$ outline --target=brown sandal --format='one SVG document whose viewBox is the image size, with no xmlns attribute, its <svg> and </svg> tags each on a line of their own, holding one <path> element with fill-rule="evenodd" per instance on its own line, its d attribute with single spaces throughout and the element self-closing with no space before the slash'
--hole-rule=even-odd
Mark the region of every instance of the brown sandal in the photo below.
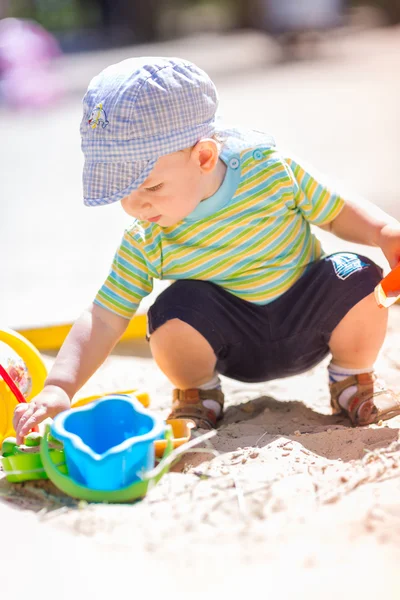
<svg viewBox="0 0 400 600">
<path fill-rule="evenodd" d="M 353 426 L 363 426 L 378 422 L 382 420 L 388 420 L 400 414 L 400 400 L 393 391 L 384 387 L 374 373 L 364 373 L 358 375 L 350 376 L 343 380 L 330 384 L 331 402 L 333 413 L 336 414 L 343 412 L 348 416 Z M 356 386 L 357 390 L 350 399 L 349 404 L 347 409 L 343 409 L 340 405 L 338 399 L 341 393 L 351 386 Z"/>
<path fill-rule="evenodd" d="M 206 429 L 213 429 L 217 427 L 217 423 L 223 417 L 224 395 L 220 389 L 204 390 L 195 388 L 185 390 L 173 389 L 173 399 L 172 410 L 167 419 L 174 419 L 185 418 L 190 419 L 195 423 L 196 427 Z M 213 410 L 207 408 L 203 403 L 204 400 L 212 400 L 217 402 L 221 408 L 220 414 L 217 416 Z"/>
</svg>

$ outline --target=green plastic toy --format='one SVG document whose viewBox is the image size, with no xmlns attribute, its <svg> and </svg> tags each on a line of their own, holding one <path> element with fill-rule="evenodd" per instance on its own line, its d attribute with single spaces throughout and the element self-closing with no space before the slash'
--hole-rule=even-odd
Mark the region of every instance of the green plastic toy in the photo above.
<svg viewBox="0 0 400 600">
<path fill-rule="evenodd" d="M 167 445 L 162 459 L 152 475 L 148 477 L 144 476 L 142 480 L 134 483 L 129 486 L 116 490 L 109 491 L 105 490 L 94 490 L 77 483 L 66 474 L 62 472 L 60 468 L 55 465 L 49 447 L 48 437 L 50 428 L 46 425 L 46 430 L 40 445 L 40 453 L 43 466 L 49 478 L 55 486 L 66 494 L 75 498 L 85 500 L 90 502 L 117 503 L 131 502 L 138 499 L 143 498 L 146 494 L 150 485 L 155 485 L 170 468 L 170 464 L 167 460 L 164 467 L 163 463 L 173 449 L 172 434 L 172 430 L 170 426 L 166 430 Z"/>
<path fill-rule="evenodd" d="M 40 452 L 40 448 L 42 441 L 42 436 L 37 433 L 30 433 L 25 439 L 25 445 L 18 446 L 15 437 L 8 437 L 3 440 L 1 450 L 3 467 L 7 480 L 13 483 L 18 483 L 30 480 L 48 479 L 48 476 L 43 466 Z M 63 473 L 67 473 L 64 454 L 61 444 L 53 438 L 50 438 L 49 459 L 53 465 Z"/>
<path fill-rule="evenodd" d="M 102 502 L 115 503 L 130 502 L 144 497 L 150 485 L 156 485 L 161 478 L 170 468 L 170 462 L 164 462 L 173 450 L 172 430 L 169 425 L 166 431 L 166 446 L 162 459 L 159 464 L 151 473 L 149 477 L 144 476 L 142 480 L 119 490 L 107 491 L 90 489 L 77 483 L 69 476 L 65 461 L 64 451 L 61 444 L 50 434 L 50 429 L 48 425 L 43 436 L 36 433 L 30 433 L 25 439 L 25 445 L 17 446 L 15 438 L 9 437 L 4 440 L 1 449 L 3 467 L 7 480 L 13 483 L 18 483 L 30 480 L 50 479 L 55 486 L 69 496 L 91 502 Z"/>
</svg>

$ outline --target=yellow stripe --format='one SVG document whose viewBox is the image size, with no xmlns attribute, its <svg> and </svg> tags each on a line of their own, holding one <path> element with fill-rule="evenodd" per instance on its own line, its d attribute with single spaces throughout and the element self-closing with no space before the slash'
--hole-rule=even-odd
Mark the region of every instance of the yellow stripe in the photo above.
<svg viewBox="0 0 400 600">
<path fill-rule="evenodd" d="M 280 170 L 284 170 L 281 162 L 277 161 L 263 166 L 262 170 L 258 171 L 265 177 L 268 177 L 274 174 Z M 255 165 L 253 160 L 247 165 L 243 165 L 241 173 L 243 177 L 253 170 L 256 170 L 258 165 Z"/>
<path fill-rule="evenodd" d="M 268 248 L 268 247 L 282 232 L 286 227 L 286 222 L 280 227 L 278 228 L 273 236 L 266 235 L 264 243 L 259 240 L 255 242 L 255 247 L 249 246 L 245 247 L 246 257 L 251 263 L 251 258 L 255 255 L 261 254 L 263 250 Z M 238 258 L 234 253 L 230 260 L 224 260 L 224 255 L 221 255 L 220 264 L 208 267 L 206 273 L 208 278 L 217 278 L 237 262 Z M 269 281 L 268 273 L 264 271 L 265 282 Z M 247 239 L 251 239 L 252 235 L 250 234 L 246 238 L 242 238 L 244 243 Z M 298 226 L 294 232 L 292 238 L 296 237 Z"/>
<path fill-rule="evenodd" d="M 272 188 L 270 187 L 273 182 L 271 182 L 268 180 L 277 174 L 282 174 L 282 178 L 288 180 L 287 174 L 285 170 L 281 168 L 272 169 L 267 172 L 261 172 L 249 180 L 248 183 L 243 182 L 242 184 L 238 189 L 237 195 L 244 193 L 252 189 L 257 187 L 262 181 L 264 181 L 268 190 L 268 195 L 270 195 L 272 190 L 275 190 L 282 187 L 282 181 L 278 181 L 274 184 Z"/>
<path fill-rule="evenodd" d="M 202 266 L 208 278 L 217 277 L 231 266 L 238 260 L 238 256 L 234 253 L 230 252 L 231 257 L 229 261 L 226 258 L 227 248 L 222 248 L 213 252 L 207 252 L 207 257 L 203 254 L 196 260 L 189 256 L 182 255 L 187 259 L 185 262 L 179 260 L 180 254 L 172 256 L 179 261 L 175 269 L 171 269 L 168 273 L 176 275 L 184 271 L 185 267 L 189 265 L 191 269 Z M 253 230 L 249 231 L 246 237 L 240 236 L 240 247 L 244 245 L 240 254 L 241 258 L 245 251 L 246 257 L 250 260 L 254 255 L 259 254 L 268 249 L 287 227 L 288 219 L 275 229 L 269 226 L 269 232 L 265 237 L 264 241 L 260 240 L 256 241 L 254 247 L 245 245 L 247 241 L 252 239 L 259 230 L 255 231 Z M 298 236 L 299 231 L 302 226 L 300 221 L 292 233 L 290 240 L 282 242 L 288 244 Z M 206 265 L 207 259 L 214 258 L 220 253 L 220 259 L 218 265 L 210 266 Z M 236 248 L 231 241 L 232 246 L 232 250 Z M 256 214 L 254 212 L 252 219 Z M 226 234 L 227 228 L 223 234 Z"/>
<path fill-rule="evenodd" d="M 237 216 L 237 222 L 244 226 L 252 221 L 259 214 L 273 219 L 274 215 L 268 215 L 268 208 L 261 205 L 261 202 L 265 199 L 260 194 L 253 199 L 254 204 L 260 203 L 260 208 L 256 211 L 246 217 L 239 216 L 243 210 L 243 205 L 240 201 L 236 207 L 226 211 L 224 221 L 217 230 L 210 228 L 202 240 L 203 244 L 207 242 L 208 237 L 212 237 L 212 241 L 213 245 L 217 243 L 227 235 L 225 234 L 236 226 L 236 220 L 232 222 L 230 219 Z M 199 257 L 198 261 L 193 262 L 193 258 L 188 258 L 187 248 L 177 249 L 174 248 L 170 253 L 165 248 L 164 255 L 164 274 L 166 273 L 172 260 L 178 259 L 181 255 L 186 257 L 188 262 L 190 261 L 192 267 L 202 262 L 205 256 Z M 186 240 L 179 238 L 182 242 L 187 241 L 191 238 L 200 233 L 203 227 L 207 229 L 209 226 L 202 224 L 195 233 L 192 229 L 191 236 L 188 235 Z M 287 199 L 287 193 L 282 194 L 282 201 L 278 204 L 284 204 Z M 252 229 L 247 237 L 253 237 L 255 232 Z M 199 248 L 194 247 L 191 253 L 195 254 Z M 277 204 L 275 202 L 271 210 L 276 211 Z M 243 201 L 246 202 L 246 209 L 250 199 L 247 198 Z M 274 188 L 276 189 L 279 187 L 279 183 Z M 224 247 L 222 251 L 227 252 Z M 242 241 L 246 238 L 241 238 Z M 173 241 L 176 243 L 177 239 Z M 225 222 L 229 219 L 228 223 Z"/>
<path fill-rule="evenodd" d="M 135 268 L 137 268 L 141 273 L 145 273 L 146 275 L 146 269 L 145 271 L 144 263 L 139 261 L 136 257 L 127 252 L 125 248 L 121 247 L 120 249 L 119 256 L 123 257 L 127 262 Z M 118 262 L 116 262 L 114 266 L 118 269 Z"/>
<path fill-rule="evenodd" d="M 137 305 L 134 309 L 125 308 L 118 305 L 118 301 L 113 301 L 103 296 L 105 293 L 103 288 L 100 296 L 100 292 L 97 294 L 96 299 L 100 304 L 108 309 L 112 312 L 116 312 L 125 318 L 130 319 L 132 314 L 139 304 L 138 300 Z"/>
<path fill-rule="evenodd" d="M 292 196 L 290 186 L 288 186 L 288 189 L 282 189 L 283 185 L 281 181 L 277 181 L 272 188 L 268 185 L 266 185 L 262 192 L 254 192 L 254 195 L 247 198 L 245 200 L 246 203 L 250 201 L 257 200 L 257 202 L 267 201 L 267 200 L 271 201 L 272 199 L 272 204 L 270 205 L 265 204 L 264 211 L 265 209 L 265 214 L 268 214 L 268 210 L 272 210 L 278 206 L 282 206 L 286 202 L 288 195 Z M 240 189 L 241 193 L 251 190 L 253 186 L 251 187 L 244 187 Z M 278 199 L 273 197 L 279 193 Z"/>
<path fill-rule="evenodd" d="M 116 278 L 114 275 L 114 279 L 119 278 L 128 285 L 130 284 L 141 289 L 146 293 L 150 292 L 153 286 L 152 283 L 152 279 L 147 282 L 143 282 L 137 277 L 132 276 L 117 270 L 116 274 Z M 107 278 L 107 283 L 112 281 L 112 274 Z M 141 275 L 147 275 L 142 273 Z"/>
<path fill-rule="evenodd" d="M 242 168 L 241 172 L 242 176 L 247 173 L 250 169 L 254 167 L 253 149 L 249 148 L 240 154 L 242 160 L 241 161 Z M 266 161 L 271 161 L 271 159 L 279 163 L 282 160 L 279 154 L 276 150 L 271 148 L 272 149 L 262 150 L 262 152 Z M 269 168 L 270 165 L 266 165 L 266 168 Z M 257 165 L 261 164 L 257 160 Z"/>
<path fill-rule="evenodd" d="M 116 285 L 112 283 L 113 282 L 109 279 L 108 279 L 105 288 L 115 293 L 118 297 L 123 298 L 123 299 L 129 301 L 127 302 L 132 302 L 132 298 L 133 298 L 137 299 L 138 303 L 139 303 L 143 296 L 138 294 L 132 290 L 130 292 L 126 292 L 122 289 Z"/>
<path fill-rule="evenodd" d="M 293 272 L 293 276 L 289 279 L 286 280 L 277 287 L 272 286 L 273 281 L 268 281 L 268 287 L 264 289 L 255 291 L 254 293 L 247 293 L 242 295 L 245 299 L 254 301 L 258 303 L 262 303 L 276 297 L 278 290 L 281 295 L 286 291 L 300 278 L 304 270 L 303 268 Z M 241 296 L 240 292 L 245 292 L 254 289 L 254 285 L 244 284 L 242 285 L 235 284 L 235 287 L 227 287 L 231 293 Z"/>
<path fill-rule="evenodd" d="M 198 247 L 194 247 L 189 255 L 186 248 L 177 249 L 173 248 L 169 254 L 166 250 L 164 253 L 164 271 L 166 273 L 172 260 L 175 260 L 180 259 L 181 256 L 185 258 L 187 263 L 189 261 L 192 267 L 199 263 L 201 264 L 204 260 L 204 255 L 199 257 L 197 262 L 193 262 L 192 254 L 197 254 L 200 248 L 204 253 L 204 245 L 207 241 L 208 237 L 212 236 L 212 241 L 213 245 L 225 237 L 228 231 L 236 228 L 237 224 L 246 225 L 246 223 L 252 221 L 258 213 L 253 213 L 246 218 L 242 218 L 238 215 L 238 222 L 230 222 L 227 224 L 223 224 L 216 230 L 210 228 L 209 232 L 204 232 L 204 236 L 202 239 L 202 245 Z M 179 261 L 179 266 L 182 267 L 186 264 Z M 210 254 L 216 251 L 210 248 Z M 226 248 L 221 248 L 221 251 L 226 252 Z M 243 209 L 242 207 L 238 210 L 239 214 Z M 201 233 L 200 229 L 195 235 Z M 218 235 L 214 232 L 219 230 Z M 229 217 L 229 213 L 227 213 L 227 218 Z M 234 243 L 233 239 L 230 243 Z"/>
</svg>

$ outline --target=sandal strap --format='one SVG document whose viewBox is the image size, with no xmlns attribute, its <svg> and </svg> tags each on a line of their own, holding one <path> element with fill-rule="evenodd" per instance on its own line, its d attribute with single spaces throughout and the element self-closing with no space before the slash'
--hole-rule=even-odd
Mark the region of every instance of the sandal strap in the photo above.
<svg viewBox="0 0 400 600">
<path fill-rule="evenodd" d="M 369 372 L 350 376 L 343 380 L 331 384 L 331 403 L 332 407 L 335 412 L 345 412 L 348 416 L 354 426 L 366 425 L 390 418 L 400 413 L 400 399 L 396 396 L 392 390 L 382 387 L 377 387 L 377 378 L 374 372 Z M 352 386 L 356 386 L 357 390 L 349 400 L 348 408 L 346 410 L 341 407 L 338 401 L 339 396 L 343 391 Z"/>
<path fill-rule="evenodd" d="M 224 394 L 220 389 L 202 390 L 197 388 L 186 389 L 188 390 L 173 389 L 173 399 L 172 410 L 167 419 L 186 418 L 192 419 L 198 427 L 205 428 L 215 428 L 219 419 L 223 416 Z M 214 411 L 204 406 L 203 400 L 212 400 L 218 403 L 221 408 L 220 414 L 217 416 Z"/>
<path fill-rule="evenodd" d="M 208 390 L 204 390 L 197 388 L 183 390 L 179 389 L 173 389 L 173 402 L 175 402 L 186 404 L 196 404 L 204 400 L 213 400 L 217 402 L 223 409 L 224 401 L 224 395 L 222 391 L 217 388 Z"/>
<path fill-rule="evenodd" d="M 362 401 L 371 396 L 371 386 L 373 390 L 374 381 L 376 380 L 376 375 L 371 372 L 366 373 L 355 375 L 351 375 L 342 380 L 335 382 L 330 385 L 331 399 L 331 404 L 335 413 L 340 413 L 344 410 L 339 403 L 338 399 L 342 392 L 350 387 L 355 386 L 359 389 L 356 394 Z"/>
</svg>

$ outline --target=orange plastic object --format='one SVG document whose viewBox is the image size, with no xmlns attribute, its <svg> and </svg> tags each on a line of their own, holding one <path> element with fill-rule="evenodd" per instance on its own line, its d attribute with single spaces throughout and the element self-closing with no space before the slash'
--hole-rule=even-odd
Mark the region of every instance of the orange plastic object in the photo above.
<svg viewBox="0 0 400 600">
<path fill-rule="evenodd" d="M 375 298 L 379 307 L 384 308 L 388 308 L 400 298 L 400 262 L 394 269 L 390 271 L 386 277 L 377 285 L 374 292 L 375 294 Z"/>
<path fill-rule="evenodd" d="M 185 419 L 175 419 L 167 420 L 166 423 L 170 425 L 172 429 L 172 441 L 174 449 L 182 445 L 190 440 L 191 434 L 191 430 L 194 426 L 194 422 L 189 419 Z M 158 440 L 154 442 L 155 452 L 157 458 L 161 458 L 166 450 L 167 444 L 167 438 L 162 440 Z"/>
</svg>

